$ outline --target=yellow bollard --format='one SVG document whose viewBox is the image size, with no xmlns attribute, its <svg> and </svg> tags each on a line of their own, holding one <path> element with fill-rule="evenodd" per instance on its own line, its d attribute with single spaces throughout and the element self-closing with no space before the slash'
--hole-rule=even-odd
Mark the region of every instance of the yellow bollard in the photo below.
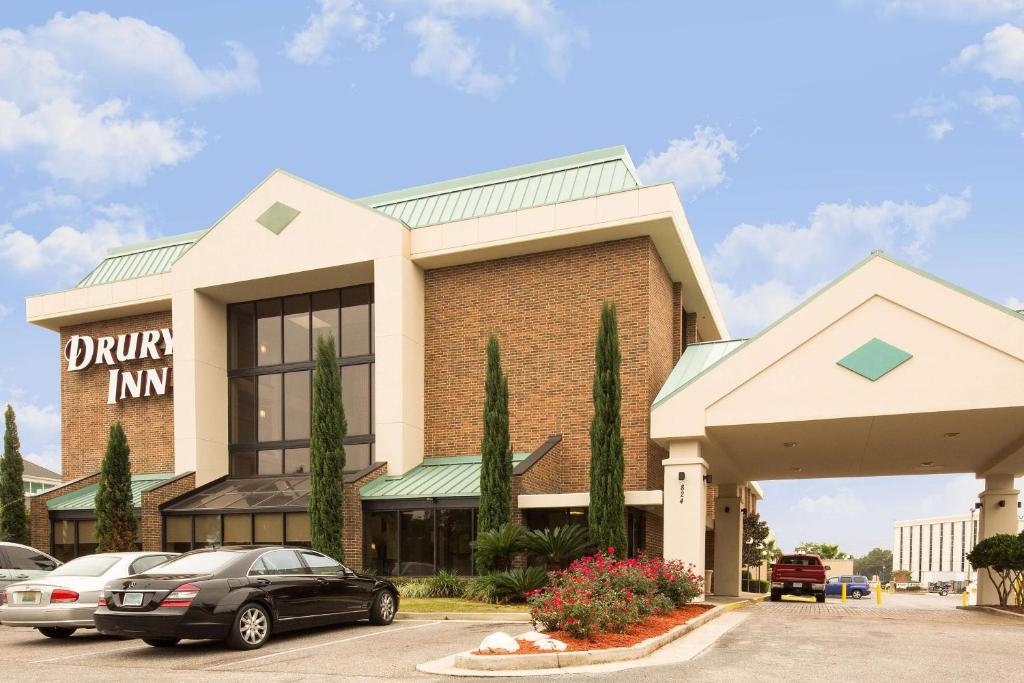
<svg viewBox="0 0 1024 683">
<path fill-rule="evenodd" d="M 968 605 L 968 592 L 965 588 L 962 594 L 962 605 L 965 609 Z"/>
<path fill-rule="evenodd" d="M 877 605 L 881 606 L 883 601 L 882 595 L 881 584 L 876 588 L 876 599 Z"/>
<path fill-rule="evenodd" d="M 844 605 L 847 600 L 847 584 L 842 582 L 841 587 L 841 601 Z"/>
</svg>

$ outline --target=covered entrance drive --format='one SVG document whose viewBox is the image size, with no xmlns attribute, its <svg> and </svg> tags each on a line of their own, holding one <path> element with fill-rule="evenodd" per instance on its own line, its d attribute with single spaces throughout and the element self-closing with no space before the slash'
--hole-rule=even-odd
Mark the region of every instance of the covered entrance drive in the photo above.
<svg viewBox="0 0 1024 683">
<path fill-rule="evenodd" d="M 715 504 L 714 564 L 716 593 L 739 594 L 743 512 L 738 494 L 740 485 L 753 480 L 974 472 L 979 479 L 979 538 L 1017 532 L 1018 492 L 1013 486 L 1014 476 L 1024 473 L 1024 317 L 877 252 L 757 336 L 745 341 L 712 342 L 688 347 L 657 398 L 652 409 L 652 436 L 670 451 L 665 464 L 664 555 L 703 565 L 705 497 L 702 479 L 710 475 L 719 492 Z M 996 602 L 992 586 L 981 580 L 979 602 Z"/>
</svg>

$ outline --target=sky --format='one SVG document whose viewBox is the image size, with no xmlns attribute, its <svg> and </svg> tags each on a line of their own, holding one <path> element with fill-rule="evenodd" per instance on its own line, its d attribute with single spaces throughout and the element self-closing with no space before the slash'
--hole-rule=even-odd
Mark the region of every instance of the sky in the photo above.
<svg viewBox="0 0 1024 683">
<path fill-rule="evenodd" d="M 1019 265 L 1024 259 L 1024 0 L 844 0 L 813 2 L 628 3 L 540 0 L 336 0 L 143 3 L 113 2 L 53 3 L 39 0 L 0 8 L 0 399 L 16 406 L 25 457 L 59 470 L 59 344 L 55 334 L 24 323 L 24 296 L 72 287 L 113 246 L 207 227 L 278 166 L 352 198 L 612 145 L 626 144 L 645 182 L 675 182 L 734 337 L 752 335 L 877 247 L 1002 304 L 1024 308 Z M 890 544 L 892 519 L 967 511 L 980 485 L 970 476 L 931 475 L 911 478 L 766 482 L 762 512 L 785 549 L 805 540 L 837 542 L 852 553 Z"/>
</svg>

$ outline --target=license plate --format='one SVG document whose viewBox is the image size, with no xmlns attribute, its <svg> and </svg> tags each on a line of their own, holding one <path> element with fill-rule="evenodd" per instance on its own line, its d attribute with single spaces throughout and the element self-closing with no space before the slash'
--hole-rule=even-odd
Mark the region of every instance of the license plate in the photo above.
<svg viewBox="0 0 1024 683">
<path fill-rule="evenodd" d="M 28 605 L 33 605 L 40 604 L 41 594 L 39 591 L 18 592 L 19 598 L 19 604 Z"/>
<path fill-rule="evenodd" d="M 132 607 L 138 607 L 142 605 L 143 597 L 143 593 L 134 592 L 125 593 L 122 603 L 123 606 Z"/>
<path fill-rule="evenodd" d="M 792 585 L 796 588 L 801 588 L 805 586 L 803 585 L 805 584 L 797 582 L 799 583 L 795 583 Z"/>
</svg>

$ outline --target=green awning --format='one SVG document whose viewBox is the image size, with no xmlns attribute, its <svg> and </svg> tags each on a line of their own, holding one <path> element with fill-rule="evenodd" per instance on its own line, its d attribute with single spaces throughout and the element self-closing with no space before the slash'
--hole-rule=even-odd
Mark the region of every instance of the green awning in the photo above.
<svg viewBox="0 0 1024 683">
<path fill-rule="evenodd" d="M 480 496 L 480 480 L 481 456 L 477 455 L 464 456 L 440 457 L 428 458 L 404 475 L 388 475 L 382 476 L 362 487 L 360 493 L 363 501 L 433 498 L 476 497 Z M 513 453 L 513 465 L 517 464 L 528 457 L 530 453 Z"/>
<path fill-rule="evenodd" d="M 54 498 L 47 501 L 47 507 L 49 511 L 79 511 L 95 509 L 95 498 L 99 487 L 97 483 Z M 132 475 L 131 487 L 132 493 L 133 507 L 140 508 L 142 493 L 157 486 L 163 482 L 176 476 L 172 473 L 160 473 L 156 474 L 144 474 Z"/>
</svg>

